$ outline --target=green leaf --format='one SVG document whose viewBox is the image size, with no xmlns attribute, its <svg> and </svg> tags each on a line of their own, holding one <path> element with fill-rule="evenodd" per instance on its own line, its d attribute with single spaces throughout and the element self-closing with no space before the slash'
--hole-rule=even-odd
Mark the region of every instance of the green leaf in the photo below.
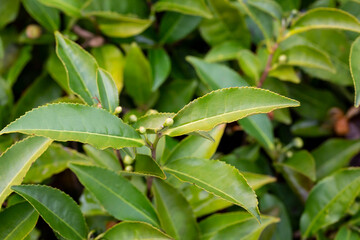
<svg viewBox="0 0 360 240">
<path fill-rule="evenodd" d="M 187 104 L 193 98 L 195 91 L 197 87 L 197 82 L 194 80 L 173 80 L 168 84 L 164 85 L 160 90 L 160 96 L 157 102 L 156 109 L 163 112 L 175 112 L 179 110 Z"/>
<path fill-rule="evenodd" d="M 270 70 L 268 77 L 273 77 L 279 79 L 283 81 L 288 81 L 294 83 L 300 83 L 301 80 L 295 71 L 294 67 L 286 65 L 281 65 L 277 67 Z"/>
<path fill-rule="evenodd" d="M 66 14 L 73 17 L 81 17 L 81 10 L 87 2 L 87 0 L 37 0 L 41 3 L 47 6 L 54 8 L 56 8 L 62 11 Z"/>
<path fill-rule="evenodd" d="M 212 15 L 205 2 L 205 0 L 159 0 L 154 6 L 154 10 L 157 11 L 173 11 L 189 15 L 201 16 L 202 17 L 208 18 L 212 18 Z"/>
<path fill-rule="evenodd" d="M 260 188 L 265 185 L 276 181 L 276 178 L 275 178 L 271 176 L 260 174 L 248 172 L 244 172 L 242 171 L 241 173 L 247 181 L 251 188 L 252 188 L 255 190 L 259 189 Z"/>
<path fill-rule="evenodd" d="M 160 25 L 160 38 L 159 42 L 162 44 L 167 43 L 172 43 L 177 41 L 183 38 L 195 29 L 198 25 L 202 19 L 201 17 L 195 16 L 186 15 L 178 13 L 172 12 L 166 12 L 162 18 Z"/>
<path fill-rule="evenodd" d="M 163 124 L 167 118 L 171 118 L 176 114 L 172 113 L 150 113 L 152 114 L 147 114 L 139 118 L 135 124 L 132 126 L 137 130 L 142 126 L 146 129 L 148 133 L 154 133 L 163 128 Z"/>
<path fill-rule="evenodd" d="M 87 155 L 99 166 L 110 169 L 114 171 L 118 171 L 122 170 L 120 163 L 113 149 L 110 149 L 100 150 L 90 145 L 84 145 L 83 148 Z"/>
<path fill-rule="evenodd" d="M 335 73 L 334 72 L 334 67 L 328 55 L 326 54 L 322 51 L 315 48 L 303 45 L 299 45 L 291 48 L 281 53 L 281 55 L 285 55 L 287 59 L 284 65 L 298 66 L 305 67 L 322 69 L 328 71 Z M 275 67 L 273 68 L 276 68 L 276 64 Z"/>
<path fill-rule="evenodd" d="M 225 163 L 220 161 L 195 158 L 185 158 L 173 161 L 164 166 L 164 170 L 174 175 L 181 180 L 187 182 L 192 183 L 215 195 L 242 207 L 252 214 L 256 218 L 260 219 L 259 212 L 257 207 L 258 203 L 256 195 L 243 176 L 237 169 Z"/>
<path fill-rule="evenodd" d="M 143 19 L 114 12 L 108 11 L 96 11 L 90 13 L 89 16 L 95 16 L 99 25 L 99 29 L 106 35 L 110 37 L 119 38 L 126 38 L 134 36 L 139 34 L 146 30 L 153 22 L 153 19 Z"/>
<path fill-rule="evenodd" d="M 236 72 L 232 69 L 224 65 L 216 63 L 208 63 L 200 59 L 195 57 L 190 56 L 185 59 L 192 64 L 195 69 L 197 74 L 202 82 L 206 85 L 208 85 L 211 90 L 215 90 L 221 88 L 235 87 L 239 87 L 248 86 L 248 83 Z"/>
<path fill-rule="evenodd" d="M 293 22 L 289 32 L 285 36 L 284 38 L 288 38 L 292 35 L 306 31 L 314 29 L 339 29 L 357 32 L 360 32 L 360 23 L 355 17 L 348 13 L 344 11 L 338 9 L 332 8 L 316 8 L 308 11 Z"/>
<path fill-rule="evenodd" d="M 83 240 L 87 238 L 88 229 L 80 209 L 73 199 L 64 193 L 57 189 L 42 185 L 22 185 L 20 186 L 13 186 L 12 189 L 28 201 L 36 210 L 44 220 L 48 223 L 51 228 L 63 237 L 67 239 L 79 239 Z"/>
<path fill-rule="evenodd" d="M 125 86 L 128 93 L 133 99 L 138 106 L 146 104 L 152 95 L 152 90 L 153 82 L 151 68 L 149 63 L 142 51 L 137 45 L 136 43 L 133 43 L 129 51 L 127 52 L 126 61 L 124 69 L 124 76 Z"/>
<path fill-rule="evenodd" d="M 245 49 L 244 48 L 243 44 L 237 41 L 226 41 L 224 42 L 219 44 L 211 48 L 211 49 L 206 55 L 204 59 L 205 61 L 210 62 L 216 62 L 232 60 L 237 58 L 241 50 Z"/>
<path fill-rule="evenodd" d="M 127 173 L 132 174 L 134 174 L 146 176 L 152 176 L 157 177 L 162 179 L 166 179 L 166 175 L 165 174 L 156 161 L 154 161 L 151 157 L 147 155 L 137 154 L 135 159 L 134 168 L 133 172 L 121 172 L 127 174 Z"/>
<path fill-rule="evenodd" d="M 359 153 L 360 146 L 360 142 L 355 140 L 335 139 L 336 138 L 328 140 L 313 151 L 312 150 L 312 154 L 315 160 L 316 164 L 316 174 L 318 179 L 321 179 L 333 173 L 343 167 L 347 166 L 352 158 Z"/>
<path fill-rule="evenodd" d="M 189 204 L 180 192 L 167 183 L 161 180 L 154 179 L 153 184 L 153 188 L 155 199 L 155 203 L 158 214 L 159 212 L 159 217 L 162 228 L 170 235 L 176 239 L 199 239 L 199 232 L 194 214 Z"/>
<path fill-rule="evenodd" d="M 226 41 L 237 41 L 245 46 L 249 46 L 250 42 L 250 35 L 248 30 L 245 24 L 245 20 L 242 14 L 238 10 L 230 1 L 226 0 L 208 0 L 213 17 L 214 18 L 203 20 L 199 28 L 201 35 L 208 44 L 212 46 L 215 46 Z"/>
<path fill-rule="evenodd" d="M 253 114 L 269 112 L 279 108 L 300 106 L 298 102 L 266 90 L 256 88 L 246 87 L 237 88 L 233 88 L 221 89 L 210 93 L 189 103 L 174 116 L 174 124 L 167 130 L 164 133 L 171 136 L 179 136 L 191 132 L 201 130 L 209 130 L 222 123 L 226 123 L 235 121 Z"/>
<path fill-rule="evenodd" d="M 59 86 L 69 94 L 73 93 L 72 92 L 69 87 L 68 79 L 66 70 L 65 68 L 56 54 L 55 51 L 52 51 L 46 63 L 46 69 L 51 78 L 56 81 Z"/>
<path fill-rule="evenodd" d="M 39 183 L 47 179 L 53 175 L 61 172 L 66 169 L 69 162 L 73 162 L 90 163 L 91 159 L 80 153 L 70 148 L 64 147 L 60 144 L 53 143 L 32 165 L 24 178 L 24 182 L 30 182 Z"/>
<path fill-rule="evenodd" d="M 312 155 L 307 151 L 305 150 L 301 150 L 303 151 L 296 152 L 292 157 L 287 159 L 283 162 L 278 164 L 291 169 L 309 178 L 310 180 L 315 181 L 316 179 L 315 161 Z"/>
<path fill-rule="evenodd" d="M 53 32 L 59 29 L 60 23 L 60 16 L 59 11 L 53 8 L 47 7 L 45 6 L 37 0 L 22 0 L 22 2 L 25 8 L 30 15 L 50 32 Z"/>
<path fill-rule="evenodd" d="M 171 162 L 181 158 L 190 157 L 210 159 L 216 151 L 222 137 L 225 129 L 225 125 L 219 125 L 209 132 L 210 136 L 214 138 L 215 141 L 213 142 L 207 139 L 197 136 L 189 136 L 181 141 L 170 153 L 168 157 L 162 161 L 163 164 Z"/>
<path fill-rule="evenodd" d="M 344 216 L 349 207 L 354 201 L 359 194 L 360 188 L 360 172 L 359 168 L 350 168 L 339 171 L 332 175 L 321 180 L 312 190 L 306 202 L 305 209 L 301 217 L 300 226 L 301 233 L 304 238 L 311 236 L 321 229 L 337 221 Z"/>
<path fill-rule="evenodd" d="M 98 66 L 95 59 L 87 52 L 78 45 L 72 41 L 66 38 L 58 32 L 55 32 L 56 42 L 56 52 L 63 64 L 66 69 L 68 78 L 68 83 L 71 90 L 84 100 L 87 104 L 92 105 L 97 103 L 96 99 L 99 95 L 97 86 L 96 81 L 96 73 Z"/>
<path fill-rule="evenodd" d="M 20 74 L 31 59 L 32 57 L 32 51 L 33 47 L 29 45 L 24 45 L 26 46 L 22 47 L 18 55 L 16 60 L 11 67 L 5 76 L 5 78 L 7 82 L 10 86 L 14 85 Z"/>
<path fill-rule="evenodd" d="M 275 1 L 271 0 L 251 0 L 247 2 L 247 3 L 252 6 L 259 9 L 260 10 L 265 12 L 270 15 L 274 18 L 280 20 L 281 20 L 282 16 L 282 9 L 280 5 Z"/>
<path fill-rule="evenodd" d="M 83 105 L 61 103 L 59 104 L 52 104 L 37 108 L 27 113 L 3 129 L 0 134 L 16 132 L 45 136 L 58 141 L 77 141 L 90 144 L 98 148 L 103 149 L 109 147 L 118 149 L 124 147 L 139 147 L 143 145 L 143 141 L 138 133 L 131 127 L 126 124 L 119 118 L 102 109 Z M 60 112 L 63 117 L 59 118 Z"/>
<path fill-rule="evenodd" d="M 0 29 L 1 29 L 9 23 L 15 20 L 18 14 L 18 12 L 20 4 L 20 0 L 3 0 L 0 7 Z"/>
<path fill-rule="evenodd" d="M 111 215 L 120 220 L 130 220 L 147 222 L 155 226 L 159 226 L 158 219 L 156 213 L 148 199 L 134 186 L 127 180 L 123 177 L 110 170 L 97 167 L 74 164 L 70 164 L 70 169 L 74 172 L 81 182 L 95 197 Z"/>
<path fill-rule="evenodd" d="M 358 231 L 354 230 L 349 227 L 344 226 L 340 228 L 336 235 L 336 236 L 334 240 L 356 240 L 360 239 L 360 233 Z"/>
<path fill-rule="evenodd" d="M 52 142 L 50 139 L 41 137 L 30 137 L 16 143 L 9 148 L 0 156 L 1 167 L 0 170 L 1 181 L 0 182 L 0 204 L 2 204 L 6 198 L 13 191 L 9 188 L 14 185 L 21 184 L 25 176 L 31 165 L 48 147 Z"/>
<path fill-rule="evenodd" d="M 117 106 L 119 106 L 119 97 L 117 89 L 115 82 L 110 73 L 100 68 L 97 71 L 97 82 L 99 93 L 100 100 L 102 108 L 106 108 L 109 112 L 114 113 Z"/>
<path fill-rule="evenodd" d="M 274 149 L 274 137 L 272 124 L 269 118 L 266 114 L 259 114 L 251 116 L 242 119 L 238 121 L 241 126 L 243 127 L 245 132 L 256 139 L 261 145 L 267 149 L 272 150 Z"/>
<path fill-rule="evenodd" d="M 353 80 L 355 91 L 355 99 L 354 103 L 355 107 L 359 107 L 360 105 L 360 72 L 358 67 L 360 63 L 360 37 L 353 42 L 350 52 L 350 58 L 349 62 L 351 75 Z"/>
<path fill-rule="evenodd" d="M 256 55 L 250 51 L 245 49 L 245 50 L 240 51 L 237 58 L 239 65 L 243 71 L 245 75 L 249 76 L 256 84 L 259 79 L 261 73 L 261 69 L 260 62 Z"/>
<path fill-rule="evenodd" d="M 162 48 L 158 48 L 160 49 L 150 49 L 148 53 L 149 60 L 151 67 L 152 71 L 153 81 L 152 91 L 156 91 L 165 81 L 168 76 L 169 76 L 171 69 L 171 61 L 168 55 L 164 49 Z"/>
<path fill-rule="evenodd" d="M 31 205 L 26 202 L 20 203 L 13 206 L 7 208 L 0 213 L 0 220 L 2 224 L 0 226 L 0 238 L 3 239 L 11 240 L 24 239 L 34 228 L 39 217 L 39 215 Z"/>
<path fill-rule="evenodd" d="M 147 239 L 168 240 L 172 239 L 170 237 L 159 230 L 146 223 L 138 222 L 122 222 L 109 229 L 102 237 L 103 239 L 112 240 L 117 240 L 140 239 Z"/>
<path fill-rule="evenodd" d="M 101 67 L 108 71 L 111 75 L 115 82 L 118 92 L 122 92 L 121 91 L 123 87 L 123 74 L 125 62 L 124 56 L 123 55 L 119 48 L 118 48 L 114 45 L 110 44 L 106 44 L 102 46 L 97 48 L 93 48 L 91 51 L 92 55 L 94 56 L 98 63 L 100 67 Z"/>
<path fill-rule="evenodd" d="M 249 214 L 245 212 L 228 212 L 230 213 L 216 214 L 211 216 L 200 222 L 200 227 L 202 234 L 202 240 L 211 239 L 230 239 L 235 236 L 242 240 L 249 239 L 258 239 L 265 228 L 271 224 L 275 223 L 279 221 L 279 219 L 273 217 L 267 216 L 261 216 L 261 225 Z"/>
</svg>

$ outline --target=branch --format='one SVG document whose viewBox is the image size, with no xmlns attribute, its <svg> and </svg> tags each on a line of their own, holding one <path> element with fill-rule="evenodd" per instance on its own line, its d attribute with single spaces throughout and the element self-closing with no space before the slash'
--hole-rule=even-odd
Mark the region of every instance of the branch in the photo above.
<svg viewBox="0 0 360 240">
<path fill-rule="evenodd" d="M 271 49 L 267 61 L 264 71 L 262 74 L 257 87 L 261 88 L 266 79 L 268 75 L 270 70 L 271 70 L 271 65 L 273 58 L 275 52 L 279 45 L 278 43 L 275 43 Z"/>
</svg>

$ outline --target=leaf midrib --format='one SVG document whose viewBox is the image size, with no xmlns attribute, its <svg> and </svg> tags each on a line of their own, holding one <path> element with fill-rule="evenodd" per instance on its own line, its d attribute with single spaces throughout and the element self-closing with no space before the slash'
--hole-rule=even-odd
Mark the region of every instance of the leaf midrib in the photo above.
<svg viewBox="0 0 360 240">
<path fill-rule="evenodd" d="M 19 228 L 20 228 L 21 225 L 29 219 L 30 219 L 32 215 L 35 211 L 34 209 L 33 211 L 27 214 L 17 225 L 3 240 L 5 240 L 9 239 L 9 236 L 10 238 L 12 234 Z"/>
</svg>

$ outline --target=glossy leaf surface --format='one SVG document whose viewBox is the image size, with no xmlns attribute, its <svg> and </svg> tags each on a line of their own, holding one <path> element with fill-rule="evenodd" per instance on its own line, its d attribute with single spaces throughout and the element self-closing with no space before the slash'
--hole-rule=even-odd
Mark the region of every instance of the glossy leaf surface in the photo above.
<svg viewBox="0 0 360 240">
<path fill-rule="evenodd" d="M 78 206 L 72 198 L 59 190 L 47 186 L 33 185 L 22 185 L 20 186 L 13 186 L 12 189 L 28 201 L 36 210 L 40 215 L 50 226 L 54 230 L 67 239 L 86 239 L 88 231 L 84 218 Z"/>
<path fill-rule="evenodd" d="M 29 137 L 12 145 L 9 149 L 0 156 L 1 165 L 0 172 L 1 179 L 0 184 L 0 203 L 2 204 L 6 198 L 12 191 L 10 186 L 21 184 L 25 176 L 31 165 L 48 147 L 51 143 L 53 141 L 47 138 L 39 137 Z"/>
<path fill-rule="evenodd" d="M 156 3 L 154 7 L 155 11 L 173 11 L 189 15 L 202 16 L 200 17 L 210 18 L 212 17 L 211 13 L 207 6 L 205 1 L 203 0 L 161 0 Z"/>
<path fill-rule="evenodd" d="M 209 130 L 219 124 L 235 121 L 253 114 L 269 112 L 279 108 L 300 106 L 298 102 L 268 91 L 255 88 L 244 87 L 240 88 L 230 88 L 217 90 L 210 93 L 189 103 L 174 116 L 174 125 L 169 128 L 165 133 L 171 136 L 176 136 L 199 130 Z"/>
<path fill-rule="evenodd" d="M 170 58 L 165 50 L 161 48 L 157 49 L 150 49 L 148 53 L 148 56 L 152 71 L 153 81 L 153 83 L 152 90 L 155 91 L 164 83 L 166 79 L 169 75 L 171 70 L 171 63 Z"/>
<path fill-rule="evenodd" d="M 187 182 L 192 183 L 202 188 L 207 191 L 244 208 L 254 216 L 259 219 L 259 214 L 257 206 L 258 202 L 254 192 L 240 172 L 232 166 L 220 161 L 197 158 L 183 158 L 169 163 L 164 168 L 165 171 L 171 173 L 181 180 Z M 208 172 L 213 172 L 210 176 Z"/>
<path fill-rule="evenodd" d="M 16 132 L 20 132 L 26 134 L 33 134 L 48 137 L 58 141 L 78 141 L 90 144 L 101 149 L 109 147 L 118 148 L 143 145 L 143 141 L 136 131 L 126 124 L 122 122 L 122 120 L 106 111 L 98 108 L 83 105 L 71 104 L 52 104 L 46 106 L 40 107 L 29 112 L 3 129 L 0 134 Z M 61 118 L 58 117 L 59 112 L 63 117 Z M 102 124 L 106 121 L 106 125 Z"/>
<path fill-rule="evenodd" d="M 351 48 L 349 64 L 350 64 L 350 69 L 353 80 L 355 91 L 355 107 L 359 107 L 360 103 L 360 72 L 358 67 L 360 63 L 360 38 L 357 38 L 353 43 Z"/>
<path fill-rule="evenodd" d="M 97 71 L 97 82 L 99 93 L 100 100 L 102 108 L 104 108 L 108 110 L 108 111 L 112 113 L 114 112 L 116 107 L 119 106 L 119 98 L 117 88 L 115 83 L 110 73 L 100 68 Z"/>
</svg>

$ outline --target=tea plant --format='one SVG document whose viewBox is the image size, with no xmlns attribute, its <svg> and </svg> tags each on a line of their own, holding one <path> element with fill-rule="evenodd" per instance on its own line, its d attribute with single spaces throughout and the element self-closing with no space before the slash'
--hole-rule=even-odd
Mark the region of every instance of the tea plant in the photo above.
<svg viewBox="0 0 360 240">
<path fill-rule="evenodd" d="M 360 171 L 356 156 L 360 151 L 360 116 L 357 108 L 360 104 L 360 41 L 359 2 L 354 0 L 302 2 L 295 0 L 283 1 L 233 0 L 146 0 L 2 0 L 0 7 L 0 124 L 0 204 L 0 239 L 309 239 L 360 239 L 359 216 Z"/>
</svg>

